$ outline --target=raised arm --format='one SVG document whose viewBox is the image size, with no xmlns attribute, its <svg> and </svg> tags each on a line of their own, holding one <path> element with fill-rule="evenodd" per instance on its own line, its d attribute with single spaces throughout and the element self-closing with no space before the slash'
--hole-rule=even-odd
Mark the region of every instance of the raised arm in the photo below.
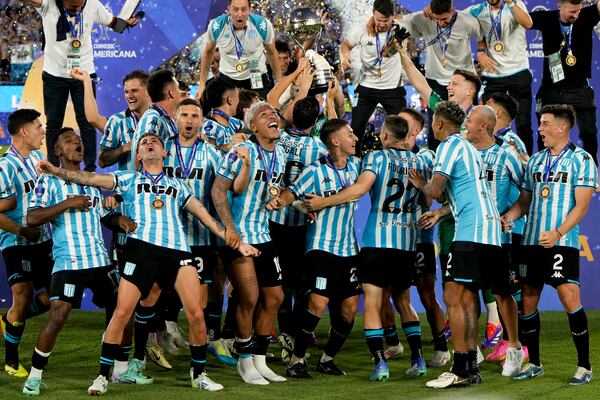
<svg viewBox="0 0 600 400">
<path fill-rule="evenodd" d="M 57 176 L 69 181 L 80 184 L 92 186 L 108 190 L 112 190 L 114 188 L 115 178 L 113 174 L 101 174 L 78 170 L 79 171 L 68 170 L 56 167 L 46 160 L 40 160 L 37 165 L 36 168 L 38 172 Z"/>
<path fill-rule="evenodd" d="M 198 89 L 195 96 L 196 100 L 200 101 L 201 98 L 206 86 L 206 82 L 210 66 L 213 60 L 216 48 L 216 44 L 212 42 L 207 41 L 205 45 L 200 65 L 200 74 L 199 78 Z"/>
<path fill-rule="evenodd" d="M 353 61 L 350 56 L 350 51 L 351 51 L 353 47 L 347 40 L 343 40 L 339 50 L 340 54 L 340 62 L 342 70 L 352 69 L 352 61 Z"/>
<path fill-rule="evenodd" d="M 267 59 L 270 65 L 276 82 L 278 82 L 282 77 L 281 67 L 279 61 L 278 54 L 275 45 L 275 40 L 269 44 L 264 46 L 265 47 Z"/>
<path fill-rule="evenodd" d="M 294 82 L 299 75 L 307 68 L 309 64 L 309 60 L 304 57 L 299 60 L 299 64 L 295 71 L 279 80 L 267 95 L 267 102 L 277 109 L 281 107 L 279 101 L 281 97 L 285 92 Z"/>
<path fill-rule="evenodd" d="M 250 178 L 250 156 L 247 148 L 242 146 L 235 149 L 234 151 L 242 161 L 242 166 L 239 173 L 235 179 L 233 185 L 233 192 L 237 194 L 241 194 L 245 192 Z"/>
<path fill-rule="evenodd" d="M 42 6 L 42 0 L 23 0 L 23 3 L 27 5 L 34 6 L 32 7 L 38 8 Z"/>
<path fill-rule="evenodd" d="M 426 104 L 429 104 L 430 97 L 432 92 L 432 90 L 423 74 L 419 71 L 410 58 L 403 45 L 399 50 L 402 65 L 410 83 L 420 95 L 423 99 Z"/>
<path fill-rule="evenodd" d="M 516 0 L 506 0 L 505 3 L 510 8 L 514 15 L 517 22 L 524 28 L 529 29 L 533 26 L 533 22 L 529 13 L 524 10 L 516 4 Z M 600 5 L 596 4 L 599 8 L 600 11 Z"/>
<path fill-rule="evenodd" d="M 83 82 L 84 88 L 84 108 L 87 121 L 97 129 L 103 132 L 108 121 L 107 117 L 100 115 L 94 95 L 91 78 L 87 72 L 79 68 L 75 68 L 69 72 L 72 77 Z"/>
</svg>

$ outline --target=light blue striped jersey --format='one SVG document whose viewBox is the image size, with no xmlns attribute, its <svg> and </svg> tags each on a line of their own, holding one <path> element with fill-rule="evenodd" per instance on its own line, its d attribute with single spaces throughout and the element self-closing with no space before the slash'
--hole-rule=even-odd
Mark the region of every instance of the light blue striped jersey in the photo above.
<svg viewBox="0 0 600 400">
<path fill-rule="evenodd" d="M 502 139 L 507 143 L 511 141 L 515 142 L 520 152 L 527 154 L 527 151 L 524 143 L 520 137 L 509 127 L 507 128 L 503 128 L 495 133 L 496 136 Z M 515 235 L 516 234 L 522 235 L 523 234 L 527 217 L 525 215 L 513 223 L 514 227 L 512 231 Z M 520 195 L 520 187 L 511 186 L 509 197 L 510 201 L 514 204 L 518 199 Z"/>
<path fill-rule="evenodd" d="M 435 159 L 435 152 L 429 149 L 421 148 L 416 155 L 422 159 L 426 166 L 426 172 L 423 177 L 428 181 L 431 177 L 431 176 Z M 420 233 L 417 238 L 417 243 L 432 244 L 434 243 L 434 234 L 433 227 L 429 229 L 419 229 Z M 417 203 L 417 210 L 414 215 L 415 215 L 415 222 L 418 228 L 418 221 L 423 213 L 430 210 L 430 208 Z"/>
<path fill-rule="evenodd" d="M 415 251 L 416 247 L 418 231 L 415 221 L 415 214 L 420 191 L 412 185 L 409 179 L 409 170 L 414 169 L 421 175 L 426 174 L 426 165 L 422 158 L 408 150 L 390 149 L 370 151 L 365 157 L 362 166 L 362 173 L 372 173 L 377 177 L 370 191 L 371 206 L 363 236 L 363 247 L 389 248 L 407 251 Z"/>
<path fill-rule="evenodd" d="M 283 149 L 286 158 L 285 171 L 283 178 L 283 186 L 290 187 L 300 175 L 304 168 L 314 163 L 322 157 L 328 154 L 328 150 L 324 143 L 318 138 L 309 136 L 303 136 L 292 131 L 281 130 L 281 136 L 278 143 Z M 290 206 L 280 211 L 276 211 L 272 212 L 270 219 L 274 222 L 282 225 L 295 226 L 305 225 L 307 216 L 295 208 Z"/>
<path fill-rule="evenodd" d="M 232 217 L 243 243 L 252 244 L 258 244 L 271 241 L 268 224 L 270 212 L 264 207 L 271 197 L 268 192 L 269 183 L 280 188 L 285 166 L 285 156 L 282 148 L 276 145 L 273 151 L 264 151 L 264 163 L 260 156 L 256 136 L 252 137 L 239 145 L 247 148 L 250 156 L 250 175 L 246 191 L 240 195 L 232 192 L 230 202 Z M 234 146 L 222 159 L 218 169 L 218 175 L 233 182 L 238 175 L 242 167 L 242 162 L 233 150 L 239 146 Z M 266 171 L 271 165 L 274 156 L 275 158 L 271 179 L 268 183 Z"/>
<path fill-rule="evenodd" d="M 105 127 L 103 135 L 100 143 L 100 147 L 106 149 L 115 149 L 121 147 L 127 143 L 131 142 L 136 130 L 137 124 L 137 117 L 128 108 L 125 111 L 114 114 L 110 116 Z M 127 155 L 118 160 L 117 169 L 122 171 L 127 170 L 134 170 L 134 161 L 131 150 Z"/>
<path fill-rule="evenodd" d="M 51 208 L 73 196 L 88 196 L 90 209 L 83 211 L 70 209 L 62 213 L 51 221 L 53 245 L 52 251 L 54 262 L 53 273 L 66 270 L 82 270 L 109 266 L 110 262 L 103 239 L 100 219 L 109 213 L 103 208 L 101 191 L 94 187 L 79 185 L 51 175 L 41 175 L 37 181 L 35 192 L 29 204 L 29 210 L 37 208 Z"/>
<path fill-rule="evenodd" d="M 243 122 L 237 118 L 229 117 L 227 128 L 210 117 L 207 117 L 201 129 L 208 138 L 212 139 L 217 147 L 229 144 L 231 141 L 233 135 L 240 132 L 243 127 Z"/>
<path fill-rule="evenodd" d="M 549 175 L 548 186 L 550 190 L 550 196 L 545 199 L 541 197 L 540 192 L 545 185 L 543 180 L 546 158 L 549 154 L 548 148 L 533 155 L 527 164 L 523 186 L 525 190 L 531 191 L 532 200 L 530 206 L 522 244 L 527 245 L 540 245 L 539 237 L 542 232 L 555 230 L 564 222 L 568 214 L 576 206 L 575 191 L 578 187 L 596 188 L 598 181 L 598 171 L 591 156 L 582 149 L 570 143 L 569 148 L 564 155 L 552 169 Z M 568 232 L 560 232 L 564 235 L 556 244 L 556 246 L 565 246 L 579 249 L 579 224 Z M 555 160 L 557 156 L 550 156 L 550 164 Z"/>
<path fill-rule="evenodd" d="M 308 226 L 306 251 L 315 250 L 320 250 L 344 257 L 357 255 L 358 249 L 354 227 L 354 217 L 356 202 L 351 202 L 319 210 L 316 214 L 318 220 Z M 345 168 L 337 169 L 328 161 L 328 157 L 324 157 L 305 169 L 297 180 L 289 189 L 296 197 L 300 198 L 307 194 L 315 194 L 322 197 L 330 196 L 337 193 L 345 187 L 355 183 L 358 178 L 360 166 L 360 160 L 355 157 L 349 157 Z M 341 184 L 343 180 L 347 181 L 345 185 Z"/>
<path fill-rule="evenodd" d="M 210 192 L 213 184 L 221 157 L 220 152 L 211 145 L 199 139 L 195 152 L 193 146 L 185 147 L 180 147 L 181 155 L 183 162 L 184 170 L 189 169 L 189 174 L 184 181 L 191 189 L 192 194 L 200 200 L 209 212 L 214 213 Z M 184 209 L 181 216 L 184 231 L 190 246 L 207 246 L 213 244 L 212 233 L 196 218 Z M 167 156 L 164 161 L 164 170 L 166 175 L 170 177 L 183 178 L 175 140 L 173 138 L 166 141 L 166 148 Z M 194 159 L 190 159 L 193 153 Z"/>
<path fill-rule="evenodd" d="M 518 192 L 522 184 L 524 172 L 524 167 L 520 157 L 513 147 L 498 137 L 493 145 L 485 149 L 480 149 L 481 157 L 484 163 L 487 180 L 493 197 L 500 215 L 504 214 L 512 207 L 516 200 L 511 200 L 510 191 L 516 188 Z M 501 244 L 511 244 L 511 233 L 502 231 Z"/>
<path fill-rule="evenodd" d="M 461 241 L 500 246 L 501 242 L 501 231 L 499 215 L 487 182 L 483 162 L 477 149 L 460 134 L 456 133 L 450 135 L 440 143 L 437 149 L 433 173 L 442 174 L 448 178 L 445 191 L 455 222 L 455 233 L 453 241 Z"/>
<path fill-rule="evenodd" d="M 20 226 L 27 226 L 26 215 L 29 203 L 34 191 L 37 175 L 35 168 L 38 161 L 44 159 L 43 154 L 39 151 L 32 151 L 28 158 L 22 158 L 10 148 L 0 159 L 0 199 L 6 199 L 16 196 L 16 209 L 2 213 Z M 31 242 L 21 236 L 0 229 L 0 251 L 8 247 L 19 245 L 26 245 L 40 243 L 49 240 L 50 236 L 46 224 L 41 227 L 41 236 L 37 242 Z"/>
<path fill-rule="evenodd" d="M 150 178 L 143 173 L 132 171 L 117 171 L 113 173 L 115 180 L 114 190 L 123 197 L 124 215 L 139 225 L 136 230 L 127 236 L 153 245 L 183 251 L 191 251 L 183 228 L 180 213 L 192 196 L 191 190 L 182 180 L 165 176 L 162 176 L 155 185 Z"/>
<path fill-rule="evenodd" d="M 132 139 L 131 158 L 135 161 L 136 149 L 139 140 L 141 136 L 147 133 L 152 133 L 159 137 L 164 143 L 169 138 L 177 136 L 178 133 L 175 121 L 161 108 L 157 105 L 153 105 L 142 115 L 136 129 Z"/>
</svg>

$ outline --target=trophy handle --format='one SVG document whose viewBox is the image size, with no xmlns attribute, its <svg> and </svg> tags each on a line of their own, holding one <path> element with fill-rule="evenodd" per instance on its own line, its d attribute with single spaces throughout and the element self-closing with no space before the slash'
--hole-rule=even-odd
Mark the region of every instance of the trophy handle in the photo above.
<svg viewBox="0 0 600 400">
<path fill-rule="evenodd" d="M 290 35 L 293 40 L 298 46 L 302 51 L 303 58 L 305 55 L 306 57 L 306 51 L 309 50 L 304 48 L 304 43 L 301 43 L 294 34 L 290 34 Z M 322 25 L 317 35 L 310 39 L 311 40 L 312 40 L 313 45 L 312 43 L 311 49 L 314 45 L 314 43 L 318 43 L 320 40 L 322 35 L 323 29 Z"/>
</svg>

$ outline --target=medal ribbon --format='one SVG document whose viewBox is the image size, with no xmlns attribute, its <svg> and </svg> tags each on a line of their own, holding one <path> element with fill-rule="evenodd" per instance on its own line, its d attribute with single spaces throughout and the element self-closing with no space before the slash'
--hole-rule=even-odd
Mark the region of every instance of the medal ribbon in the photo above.
<svg viewBox="0 0 600 400">
<path fill-rule="evenodd" d="M 501 37 L 501 16 L 505 5 L 504 1 L 496 17 L 494 17 L 493 10 L 492 6 L 488 4 L 489 13 L 491 22 L 490 37 L 489 41 L 491 44 L 492 40 L 491 33 L 493 32 L 495 36 L 496 41 L 500 43 Z"/>
<path fill-rule="evenodd" d="M 151 106 L 151 107 L 157 111 L 166 121 L 170 128 L 173 135 L 174 136 L 178 135 L 178 130 L 175 122 L 161 106 L 155 104 Z"/>
<path fill-rule="evenodd" d="M 216 109 L 212 109 L 210 113 L 211 117 L 213 115 L 217 115 L 225 119 L 226 119 L 228 125 L 230 117 L 228 114 L 221 110 Z"/>
<path fill-rule="evenodd" d="M 568 25 L 568 27 L 564 25 L 559 21 L 559 22 L 561 29 L 562 34 L 564 38 L 564 43 L 566 43 L 567 53 L 572 53 L 571 47 L 572 35 L 573 24 Z"/>
<path fill-rule="evenodd" d="M 235 33 L 235 30 L 232 22 L 231 21 L 231 16 L 230 19 L 230 27 L 235 43 L 235 49 L 238 60 L 239 61 L 240 60 L 242 55 L 243 55 L 244 49 L 242 41 L 245 39 L 247 28 L 244 28 L 244 36 L 241 41 Z"/>
<path fill-rule="evenodd" d="M 309 134 L 294 127 L 290 127 L 289 129 L 288 127 L 289 132 L 297 136 L 304 137 L 309 136 Z"/>
<path fill-rule="evenodd" d="M 25 168 L 34 180 L 36 180 L 38 176 L 37 172 L 36 171 L 34 167 L 33 170 L 29 164 L 28 165 L 27 159 L 24 158 L 12 143 L 10 147 L 10 148 L 24 166 Z"/>
<path fill-rule="evenodd" d="M 427 47 L 432 45 L 439 41 L 440 43 L 440 48 L 442 52 L 442 57 L 444 57 L 448 47 L 448 42 L 440 39 L 444 37 L 450 38 L 452 29 L 457 19 L 458 14 L 459 13 L 455 12 L 449 25 L 442 30 L 436 23 L 436 27 L 438 34 L 436 37 L 426 44 Z"/>
<path fill-rule="evenodd" d="M 270 163 L 267 169 L 267 165 L 266 158 L 264 151 L 261 146 L 257 140 L 256 144 L 261 160 L 265 169 L 266 179 L 267 179 L 267 183 L 270 185 L 273 174 L 275 166 L 275 162 L 277 154 L 276 151 L 276 145 L 273 151 L 273 155 Z"/>
<path fill-rule="evenodd" d="M 571 144 L 570 140 L 569 142 L 560 152 L 554 161 L 550 164 L 550 151 L 548 148 L 547 151 L 543 176 L 543 184 L 547 184 L 549 180 L 550 173 L 554 167 L 558 162 L 564 155 L 568 150 Z"/>
<path fill-rule="evenodd" d="M 328 163 L 329 161 L 343 189 L 349 186 L 349 181 L 346 180 L 347 169 L 347 165 L 342 169 L 346 172 L 344 174 L 340 174 L 334 163 L 332 158 L 329 156 L 327 156 Z"/>
<path fill-rule="evenodd" d="M 379 65 L 380 69 L 381 67 L 384 56 L 383 58 L 383 49 L 384 48 L 380 48 L 380 41 L 379 34 L 380 33 L 376 32 L 375 38 L 376 36 L 376 47 L 377 57 L 373 64 L 375 68 Z M 384 45 L 383 47 L 387 44 L 389 40 L 391 35 L 392 29 L 390 28 L 387 33 Z"/>
<path fill-rule="evenodd" d="M 82 29 L 81 30 L 82 24 L 82 18 L 81 13 L 76 13 L 74 16 L 75 20 L 75 24 L 74 24 L 66 11 L 64 11 L 64 16 L 65 18 L 68 22 L 71 34 L 73 39 L 78 39 L 80 36 Z M 77 26 L 77 28 L 74 27 Z"/>
<path fill-rule="evenodd" d="M 156 195 L 158 195 L 156 187 L 157 185 L 164 176 L 164 171 L 159 174 L 155 176 L 151 174 L 146 171 L 144 171 L 144 175 L 151 180 L 152 184 L 152 192 Z"/>
<path fill-rule="evenodd" d="M 506 127 L 501 129 L 496 132 L 495 136 L 499 137 L 503 137 L 507 132 L 511 131 L 511 129 L 510 127 Z"/>
<path fill-rule="evenodd" d="M 197 138 L 194 143 L 192 147 L 191 153 L 187 163 L 184 163 L 183 157 L 180 144 L 179 139 L 176 139 L 175 142 L 176 151 L 180 168 L 181 174 L 181 179 L 187 179 L 191 172 L 198 146 L 200 142 L 200 138 Z"/>
</svg>

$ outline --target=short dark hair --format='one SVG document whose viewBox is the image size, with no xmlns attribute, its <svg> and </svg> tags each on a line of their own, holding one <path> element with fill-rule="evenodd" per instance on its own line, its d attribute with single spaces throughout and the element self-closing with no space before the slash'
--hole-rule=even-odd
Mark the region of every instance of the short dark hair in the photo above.
<svg viewBox="0 0 600 400">
<path fill-rule="evenodd" d="M 209 82 L 206 88 L 205 93 L 206 106 L 210 109 L 219 107 L 223 105 L 225 101 L 225 94 L 230 90 L 236 89 L 236 87 L 230 80 L 221 77 L 217 77 Z"/>
<path fill-rule="evenodd" d="M 391 17 L 394 13 L 394 2 L 391 0 L 375 0 L 373 6 L 373 11 L 376 11 L 380 13 L 386 17 Z"/>
<path fill-rule="evenodd" d="M 11 135 L 16 135 L 21 128 L 27 124 L 32 122 L 41 116 L 39 112 L 33 109 L 20 109 L 10 114 L 8 118 L 7 126 L 8 130 Z"/>
<path fill-rule="evenodd" d="M 55 151 L 59 142 L 59 139 L 64 133 L 69 132 L 74 132 L 76 131 L 72 128 L 70 127 L 62 127 L 57 131 L 56 140 L 54 144 L 54 149 Z"/>
<path fill-rule="evenodd" d="M 453 5 L 453 1 L 451 0 L 431 0 L 430 5 L 431 12 L 438 15 L 449 12 L 452 10 Z"/>
<path fill-rule="evenodd" d="M 189 91 L 190 89 L 189 85 L 185 82 L 181 80 L 178 80 L 178 87 L 180 91 Z"/>
<path fill-rule="evenodd" d="M 236 115 L 241 116 L 243 120 L 244 108 L 249 108 L 254 101 L 255 97 L 261 99 L 259 93 L 255 91 L 246 89 L 239 89 L 239 100 L 238 105 L 236 111 Z"/>
<path fill-rule="evenodd" d="M 154 103 L 161 101 L 165 99 L 165 90 L 167 86 L 173 82 L 174 74 L 171 70 L 167 69 L 159 70 L 152 73 L 149 77 L 147 81 L 147 88 L 150 99 Z"/>
<path fill-rule="evenodd" d="M 420 126 L 422 130 L 425 124 L 425 120 L 422 114 L 414 109 L 408 107 L 404 107 L 406 108 L 401 109 L 399 113 L 397 114 L 404 113 L 411 115 L 417 122 Z"/>
<path fill-rule="evenodd" d="M 407 135 L 408 131 L 408 122 L 403 118 L 399 116 L 395 115 L 387 116 L 383 124 L 383 126 L 394 139 L 399 140 L 405 139 Z"/>
<path fill-rule="evenodd" d="M 164 150 L 165 145 L 164 140 L 158 136 L 155 132 L 146 132 L 140 136 L 136 144 L 136 152 L 138 151 L 140 143 L 145 137 L 152 136 L 156 137 L 161 143 Z"/>
<path fill-rule="evenodd" d="M 490 100 L 494 100 L 494 103 L 497 104 L 505 110 L 509 116 L 513 121 L 518 113 L 519 108 L 518 103 L 513 97 L 506 93 L 497 92 L 490 95 Z"/>
<path fill-rule="evenodd" d="M 314 97 L 310 96 L 301 99 L 294 104 L 293 111 L 293 125 L 297 128 L 302 130 L 307 129 L 315 125 L 320 113 L 320 106 L 319 101 Z"/>
<path fill-rule="evenodd" d="M 574 109 L 571 105 L 563 104 L 553 104 L 551 105 L 546 105 L 542 107 L 539 112 L 540 116 L 543 114 L 552 114 L 556 118 L 563 119 L 569 123 L 569 129 L 575 125 L 576 119 L 576 114 Z"/>
<path fill-rule="evenodd" d="M 443 101 L 438 103 L 435 110 L 434 115 L 443 118 L 457 127 L 460 127 L 463 123 L 465 119 L 465 113 L 463 109 L 456 103 L 452 101 Z"/>
<path fill-rule="evenodd" d="M 283 40 L 276 40 L 275 43 L 275 47 L 277 52 L 279 53 L 286 52 L 291 54 L 291 50 L 287 41 Z"/>
<path fill-rule="evenodd" d="M 180 101 L 177 106 L 177 109 L 181 108 L 183 106 L 189 105 L 193 105 L 201 109 L 202 109 L 202 107 L 200 103 L 196 100 L 191 98 L 187 98 Z"/>
<path fill-rule="evenodd" d="M 559 3 L 569 3 L 573 5 L 578 5 L 583 3 L 583 0 L 558 0 Z"/>
<path fill-rule="evenodd" d="M 473 72 L 461 69 L 456 69 L 453 73 L 453 75 L 459 75 L 463 77 L 467 81 L 471 83 L 475 86 L 475 91 L 473 95 L 473 103 L 476 104 L 478 103 L 478 98 L 479 92 L 481 88 L 482 83 L 479 77 Z"/>
<path fill-rule="evenodd" d="M 345 126 L 349 125 L 347 121 L 343 119 L 337 118 L 335 119 L 331 119 L 325 122 L 322 126 L 320 133 L 320 138 L 327 146 L 330 142 L 331 136 Z"/>
<path fill-rule="evenodd" d="M 135 70 L 130 72 L 123 77 L 122 84 L 124 85 L 127 81 L 131 80 L 136 79 L 140 80 L 141 84 L 145 86 L 147 85 L 147 80 L 148 82 L 149 75 L 147 72 L 140 70 Z"/>
</svg>

